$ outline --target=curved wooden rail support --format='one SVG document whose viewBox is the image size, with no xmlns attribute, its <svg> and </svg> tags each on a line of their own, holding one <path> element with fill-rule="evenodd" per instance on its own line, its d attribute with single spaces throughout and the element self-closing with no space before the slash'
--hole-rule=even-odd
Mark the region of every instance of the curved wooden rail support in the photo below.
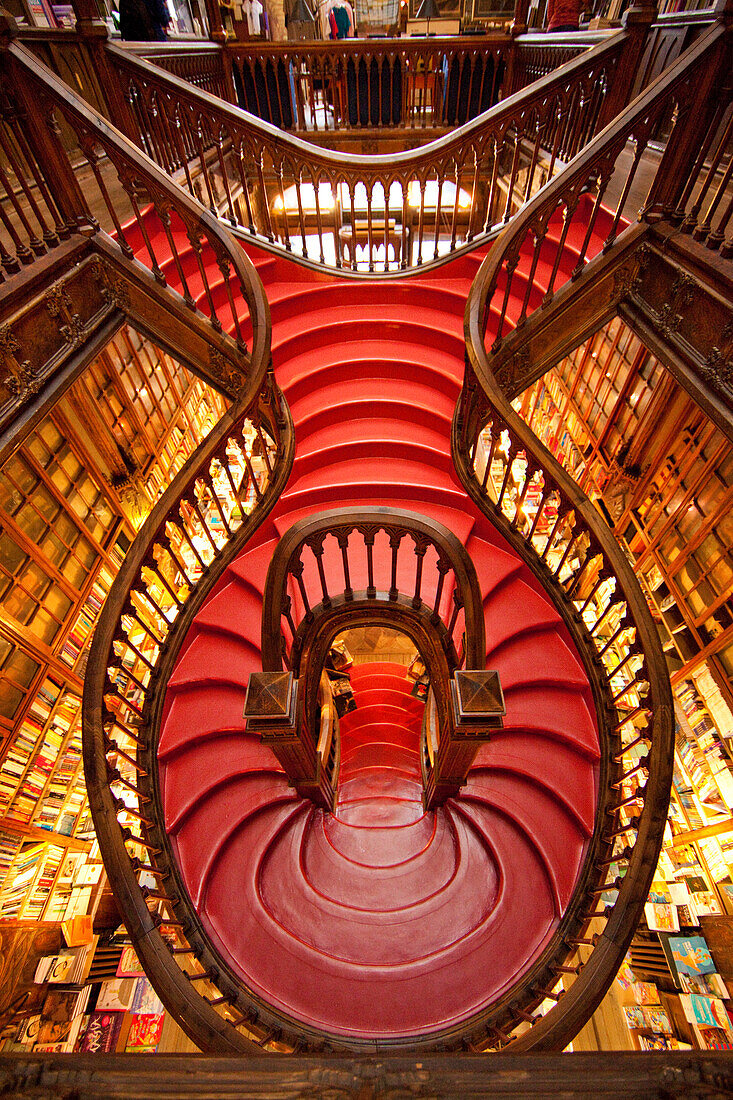
<svg viewBox="0 0 733 1100">
<path fill-rule="evenodd" d="M 673 718 L 669 676 L 654 623 L 630 565 L 598 512 L 510 406 L 504 387 L 513 395 L 544 352 L 540 340 L 551 314 L 569 310 L 576 280 L 581 284 L 594 225 L 606 219 L 605 256 L 593 261 L 596 272 L 618 252 L 628 267 L 599 308 L 610 308 L 636 277 L 641 227 L 622 230 L 625 203 L 644 147 L 657 126 L 675 111 L 698 111 L 703 142 L 694 146 L 679 126 L 672 131 L 645 209 L 645 218 L 672 217 L 694 223 L 701 204 L 690 206 L 706 157 L 718 164 L 731 137 L 719 128 L 730 97 L 713 95 L 730 49 L 730 31 L 722 23 L 709 31 L 515 218 L 480 269 L 468 299 L 465 316 L 467 363 L 465 385 L 454 416 L 453 449 L 460 478 L 477 504 L 493 520 L 555 598 L 607 701 L 604 716 L 609 767 L 621 769 L 611 784 L 614 792 L 596 824 L 607 847 L 596 868 L 607 876 L 605 899 L 615 890 L 616 898 L 584 922 L 584 932 L 574 940 L 577 962 L 560 1005 L 512 1041 L 512 1050 L 549 1050 L 562 1048 L 597 1006 L 617 971 L 641 914 L 661 846 L 672 772 Z M 507 315 L 513 277 L 520 274 L 530 285 L 539 263 L 552 270 L 545 299 L 531 307 L 528 291 L 518 317 Z M 624 167 L 616 208 L 610 214 L 601 206 L 609 181 L 630 136 L 636 145 L 630 171 Z M 561 252 L 574 240 L 578 263 L 563 288 L 555 288 Z M 548 252 L 545 239 L 554 216 L 560 243 Z M 579 199 L 590 192 L 593 197 L 590 219 L 584 216 Z M 730 212 L 720 209 L 720 224 L 724 227 Z"/>
<path fill-rule="evenodd" d="M 578 151 L 626 99 L 634 65 L 643 45 L 647 24 L 633 25 L 447 135 L 416 150 L 370 156 L 339 153 L 317 147 L 233 107 L 115 46 L 108 46 L 109 59 L 120 77 L 141 148 L 243 237 L 269 249 L 282 250 L 312 267 L 334 269 L 349 275 L 395 274 L 433 265 L 491 235 Z"/>
<path fill-rule="evenodd" d="M 263 674 L 251 674 L 245 711 L 250 726 L 274 751 L 294 786 L 325 809 L 332 810 L 336 792 L 337 769 L 327 767 L 315 747 L 316 699 L 327 654 L 335 636 L 346 627 L 380 621 L 399 627 L 412 638 L 426 662 L 440 717 L 437 753 L 426 777 L 425 806 L 430 810 L 458 792 L 481 745 L 489 739 L 491 729 L 500 728 L 504 707 L 496 673 L 484 671 L 485 645 L 481 593 L 473 564 L 459 540 L 442 524 L 406 510 L 382 507 L 373 509 L 331 509 L 294 524 L 277 545 L 268 571 L 263 603 L 262 634 Z M 463 699 L 469 688 L 493 687 L 496 698 L 491 714 L 474 703 L 473 710 Z M 415 557 L 415 582 L 410 591 L 400 591 L 402 545 Z M 327 574 L 322 561 L 329 540 L 337 545 L 344 586 L 340 589 L 333 566 Z M 365 561 L 367 587 L 360 591 L 351 586 L 360 563 L 363 575 Z M 386 558 L 375 557 L 375 541 L 383 533 L 389 548 Z"/>
<path fill-rule="evenodd" d="M 180 471 L 152 512 L 129 551 L 106 602 L 93 639 L 83 698 L 84 767 L 90 806 L 105 865 L 128 928 L 147 973 L 164 1003 L 195 1041 L 214 1052 L 256 1051 L 257 1031 L 238 1032 L 233 1025 L 243 1017 L 236 1009 L 236 989 L 207 962 L 204 944 L 195 952 L 191 945 L 198 930 L 194 922 L 176 918 L 176 884 L 166 891 L 167 872 L 160 866 L 161 844 L 151 812 L 155 760 L 149 740 L 164 693 L 157 689 L 165 683 L 192 618 L 224 568 L 267 517 L 289 476 L 294 452 L 293 422 L 270 373 L 248 405 L 243 398 L 225 415 Z"/>
</svg>

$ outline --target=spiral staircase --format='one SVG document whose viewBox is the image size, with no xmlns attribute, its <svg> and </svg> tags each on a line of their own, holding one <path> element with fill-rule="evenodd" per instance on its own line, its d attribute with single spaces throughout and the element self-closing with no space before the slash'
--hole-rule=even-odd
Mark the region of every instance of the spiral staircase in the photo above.
<svg viewBox="0 0 733 1100">
<path fill-rule="evenodd" d="M 164 340 L 231 398 L 230 408 L 167 488 L 131 547 L 96 627 L 84 693 L 84 770 L 99 844 L 128 932 L 162 1001 L 204 1052 L 247 1055 L 265 1095 L 330 1087 L 417 1094 L 454 1064 L 466 1080 L 487 1062 L 444 1052 L 513 1053 L 510 1090 L 526 1092 L 539 1063 L 523 1053 L 562 1050 L 589 1018 L 613 979 L 641 914 L 661 844 L 671 777 L 672 719 L 669 680 L 653 622 L 629 564 L 597 512 L 508 404 L 539 358 L 563 354 L 551 333 L 589 331 L 633 293 L 654 219 L 680 220 L 726 259 L 725 220 L 711 230 L 704 159 L 726 164 L 725 97 L 714 94 L 729 66 L 729 19 L 722 10 L 717 25 L 618 117 L 645 34 L 615 40 L 504 103 L 431 151 L 400 155 L 398 164 L 315 151 L 112 49 L 104 62 L 118 93 L 121 136 L 10 37 L 2 40 L 7 128 L 20 152 L 15 174 L 35 204 L 2 264 L 11 278 L 33 262 L 72 253 L 88 266 L 110 323 L 123 316 Z M 373 660 L 350 671 L 355 706 L 324 741 L 313 704 L 329 642 L 351 622 L 403 628 L 430 670 L 428 703 L 415 698 L 403 666 Z M 628 226 L 628 197 L 647 142 L 672 119 L 667 148 L 638 224 Z M 503 720 L 469 725 L 457 683 L 480 684 L 488 669 L 501 685 Z M 249 706 L 249 688 L 267 674 L 288 686 L 277 735 Z M 366 179 L 385 204 L 381 230 L 367 201 L 367 263 L 356 263 L 356 200 Z M 100 199 L 101 221 L 80 187 L 62 134 L 73 139 Z M 600 1061 L 598 1092 L 612 1091 L 618 1067 Z M 567 1072 L 547 1069 L 546 1094 L 566 1088 Z M 693 101 L 703 139 L 682 125 Z M 286 1054 L 295 1078 L 286 1085 L 274 1054 Z M 389 215 L 400 221 L 391 261 Z M 337 244 L 352 225 L 348 262 Z M 284 549 L 310 553 L 282 567 Z M 438 195 L 433 217 L 425 199 L 434 183 Z"/>
<path fill-rule="evenodd" d="M 291 260 L 249 247 L 271 308 L 273 375 L 294 423 L 294 463 L 272 457 L 283 491 L 271 496 L 247 542 L 237 533 L 212 567 L 204 560 L 207 583 L 164 647 L 164 668 L 152 703 L 115 711 L 140 762 L 124 782 L 141 800 L 116 800 L 119 821 L 132 804 L 137 833 L 126 830 L 136 873 L 149 871 L 143 898 L 161 906 L 151 922 L 183 969 L 185 994 L 222 1013 L 230 1046 L 353 1050 L 495 1048 L 538 1034 L 536 1008 L 562 1002 L 561 975 L 577 976 L 592 919 L 605 916 L 620 880 L 606 880 L 636 819 L 608 834 L 609 801 L 627 795 L 618 743 L 608 738 L 608 689 L 598 686 L 592 646 L 582 645 L 557 585 L 547 585 L 458 480 L 451 454 L 452 421 L 464 374 L 463 309 L 482 254 L 480 250 L 399 282 L 339 279 L 310 273 Z M 403 668 L 379 663 L 355 668 L 352 680 L 357 710 L 341 719 L 333 814 L 298 793 L 269 747 L 247 727 L 244 711 L 249 676 L 262 668 L 262 604 L 270 562 L 280 540 L 294 525 L 333 508 L 406 508 L 456 534 L 474 565 L 483 604 L 486 667 L 498 671 L 506 704 L 504 723 L 478 751 L 457 795 L 426 810 L 421 765 L 422 704 L 411 697 Z M 540 301 L 552 272 L 571 275 L 583 236 L 567 234 L 559 220 L 547 233 L 541 261 L 522 260 L 505 316 L 516 318 L 527 298 Z M 173 258 L 160 265 L 169 284 L 204 293 L 190 244 L 181 233 Z M 221 1037 L 203 1032 L 174 998 L 178 1017 L 200 1043 L 222 1050 Z M 156 232 L 154 219 L 146 229 L 126 228 L 127 243 L 142 256 Z M 377 539 L 371 569 L 389 576 L 389 548 Z M 598 217 L 587 251 L 599 252 L 612 219 Z M 366 563 L 352 567 L 352 587 L 390 587 L 366 575 Z M 436 595 L 437 577 L 426 574 L 421 599 L 445 603 L 451 592 Z M 397 588 L 414 583 L 415 563 L 398 569 Z M 190 474 L 187 489 L 203 516 L 201 487 Z M 210 271 L 214 309 L 227 290 Z M 130 762 L 119 735 L 104 747 Z M 310 604 L 317 602 L 317 575 L 311 570 Z M 118 686 L 130 665 L 109 671 Z M 325 556 L 326 572 L 337 572 L 337 558 Z M 249 340 L 248 318 L 240 318 L 242 340 Z"/>
</svg>

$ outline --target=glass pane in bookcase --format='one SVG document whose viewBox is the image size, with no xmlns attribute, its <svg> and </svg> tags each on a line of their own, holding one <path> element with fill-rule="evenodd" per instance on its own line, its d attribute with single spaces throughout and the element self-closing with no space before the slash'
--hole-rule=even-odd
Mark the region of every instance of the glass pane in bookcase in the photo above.
<svg viewBox="0 0 733 1100">
<path fill-rule="evenodd" d="M 7 719 L 14 719 L 24 699 L 26 691 L 40 666 L 6 639 L 0 638 L 0 715 Z"/>
<path fill-rule="evenodd" d="M 4 879 L 2 893 L 0 897 L 0 919 L 17 919 L 21 914 L 26 898 L 41 870 L 46 849 L 46 842 L 19 845 L 14 858 L 11 863 Z"/>
<path fill-rule="evenodd" d="M 7 754 L 0 767 L 0 816 L 21 789 L 24 778 L 32 763 L 44 731 L 61 692 L 61 686 L 48 676 L 33 699 L 17 731 Z"/>
<path fill-rule="evenodd" d="M 14 717 L 24 697 L 24 691 L 6 679 L 0 680 L 0 715 L 11 720 Z"/>
</svg>

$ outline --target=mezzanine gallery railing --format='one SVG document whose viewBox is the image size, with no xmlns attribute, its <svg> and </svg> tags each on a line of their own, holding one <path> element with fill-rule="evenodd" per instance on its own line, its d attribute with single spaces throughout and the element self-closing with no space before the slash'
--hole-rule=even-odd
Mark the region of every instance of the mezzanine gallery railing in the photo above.
<svg viewBox="0 0 733 1100">
<path fill-rule="evenodd" d="M 309 263 L 348 273 L 398 273 L 439 261 L 491 233 L 586 144 L 623 92 L 633 52 L 640 48 L 640 36 L 623 32 L 448 135 L 413 152 L 359 157 L 318 148 L 254 119 L 112 46 L 108 50 L 129 104 L 130 124 L 143 150 L 244 238 L 280 249 Z"/>
</svg>

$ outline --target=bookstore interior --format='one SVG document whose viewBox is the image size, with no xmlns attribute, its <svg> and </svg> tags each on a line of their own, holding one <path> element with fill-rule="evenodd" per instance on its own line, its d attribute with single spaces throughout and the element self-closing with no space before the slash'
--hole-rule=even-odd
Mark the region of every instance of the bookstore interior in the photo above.
<svg viewBox="0 0 733 1100">
<path fill-rule="evenodd" d="M 82 695 L 91 639 L 103 604 L 138 530 L 171 480 L 228 409 L 228 399 L 126 323 L 28 433 L 0 469 L 0 1048 L 4 1052 L 191 1052 L 197 1049 L 160 1002 L 138 959 L 105 874 L 86 793 L 82 755 Z M 673 783 L 662 850 L 644 911 L 625 962 L 601 1005 L 573 1042 L 571 1050 L 733 1050 L 733 453 L 729 439 L 618 316 L 590 337 L 513 401 L 514 409 L 604 515 L 639 579 L 660 636 L 673 691 L 675 728 Z M 166 573 L 171 559 L 160 562 L 159 608 L 173 608 L 185 570 L 201 574 L 207 565 L 209 524 L 238 524 L 255 505 L 270 470 L 270 439 L 251 424 L 212 475 L 215 493 L 202 493 L 196 511 L 183 512 L 173 549 L 183 565 L 179 573 Z M 472 455 L 476 476 L 529 538 L 549 543 L 558 518 L 550 506 L 538 507 L 542 488 L 532 471 L 509 459 L 509 442 L 485 431 Z M 400 635 L 382 630 L 378 642 L 363 628 L 336 642 L 324 669 L 339 718 L 355 708 L 349 672 L 375 659 L 404 665 L 416 699 L 423 699 L 429 685 L 420 657 Z M 630 803 L 645 766 L 644 708 L 630 688 L 623 749 L 636 765 L 624 780 Z M 133 762 L 121 752 L 115 789 L 122 824 L 137 825 Z M 64 26 L 64 7 L 41 0 L 21 0 L 30 26 Z M 196 0 L 176 0 L 176 33 L 196 35 L 206 19 Z M 620 614 L 606 616 L 602 633 L 611 649 L 624 641 Z M 560 538 L 554 541 L 547 564 L 562 577 L 570 546 Z M 139 647 L 131 678 L 145 665 L 150 633 L 133 627 L 130 638 Z M 585 614 L 597 618 L 608 597 L 601 583 L 587 600 Z M 630 683 L 627 669 L 619 673 L 619 691 Z M 153 904 L 158 880 L 152 873 L 148 885 Z"/>
<path fill-rule="evenodd" d="M 3 1051 L 195 1050 L 165 1012 L 137 962 L 108 888 L 85 795 L 81 739 L 81 694 L 91 631 L 126 549 L 163 487 L 224 411 L 224 399 L 127 325 L 25 440 L 0 473 L 2 620 L 0 625 L 2 756 L 0 764 L 0 924 Z M 576 1040 L 573 1049 L 733 1049 L 733 1030 L 727 1010 L 733 988 L 733 755 L 731 594 L 732 580 L 733 455 L 726 439 L 618 318 L 601 330 L 517 399 L 515 405 L 530 426 L 605 512 L 642 581 L 662 639 L 674 690 L 676 733 L 672 798 L 657 874 L 627 961 L 598 1012 Z M 340 652 L 329 670 L 341 714 L 350 708 L 347 662 Z M 265 469 L 254 433 L 244 445 L 260 479 Z M 414 654 L 390 640 L 387 659 L 414 665 Z M 506 472 L 496 447 L 489 476 L 497 492 Z M 533 521 L 532 485 L 523 495 L 527 524 Z M 630 726 L 642 770 L 645 740 Z M 202 537 L 190 517 L 191 546 Z M 486 466 L 486 455 L 479 447 L 475 463 Z M 412 673 L 418 689 L 424 669 Z M 117 790 L 126 796 L 124 772 Z M 512 492 L 522 495 L 521 477 Z"/>
</svg>

